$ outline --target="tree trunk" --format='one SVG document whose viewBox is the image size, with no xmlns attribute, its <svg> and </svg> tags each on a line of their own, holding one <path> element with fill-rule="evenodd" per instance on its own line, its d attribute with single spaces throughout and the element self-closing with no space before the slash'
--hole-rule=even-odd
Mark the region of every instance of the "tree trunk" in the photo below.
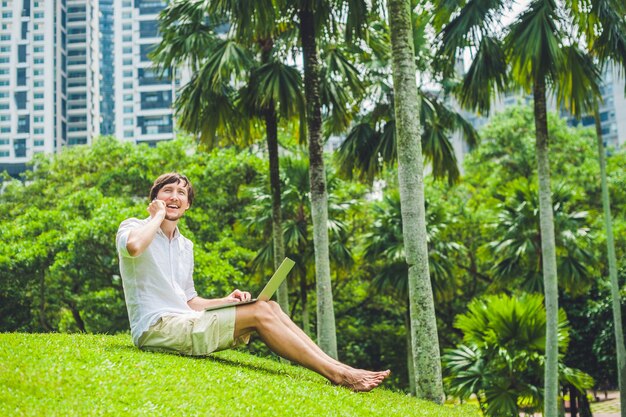
<svg viewBox="0 0 626 417">
<path fill-rule="evenodd" d="M 309 168 L 311 199 L 311 212 L 313 224 L 316 274 L 317 302 L 317 326 L 318 344 L 330 357 L 337 358 L 337 349 L 335 321 L 330 272 L 328 226 L 328 201 L 323 153 L 322 126 L 321 108 L 319 90 L 319 59 L 316 47 L 314 14 L 310 5 L 299 11 L 301 40 L 303 53 L 304 81 L 308 134 L 309 156 Z"/>
<path fill-rule="evenodd" d="M 536 152 L 538 167 L 540 219 L 542 260 L 546 314 L 545 392 L 544 417 L 556 417 L 558 413 L 558 333 L 558 289 L 553 211 L 550 180 L 547 118 L 545 79 L 541 78 L 534 81 L 534 111 L 536 134 Z"/>
<path fill-rule="evenodd" d="M 605 154 L 598 107 L 595 107 L 594 114 L 597 138 L 598 156 L 600 167 L 602 198 L 607 246 L 607 250 L 612 299 L 612 305 L 616 346 L 618 373 L 618 377 L 620 396 L 620 407 L 621 417 L 626 417 L 626 351 L 623 332 L 621 310 L 620 289 L 617 276 L 617 267 L 610 203 L 610 199 L 607 182 Z"/>
<path fill-rule="evenodd" d="M 282 212 L 278 142 L 278 119 L 275 104 L 272 99 L 263 113 L 266 130 L 266 137 L 268 150 L 270 187 L 272 199 L 272 229 L 274 264 L 274 269 L 278 268 L 285 257 L 285 253 L 282 226 Z M 287 280 L 284 280 L 278 289 L 277 294 L 277 300 L 282 309 L 285 313 L 289 314 L 288 288 Z M 264 65 L 270 61 L 272 51 L 274 43 L 272 38 L 258 40 L 262 51 L 261 60 Z"/>
<path fill-rule="evenodd" d="M 580 417 L 593 417 L 589 402 L 587 398 L 586 392 L 582 392 L 581 394 L 580 392 L 580 400 L 579 404 L 580 412 Z"/>
<path fill-rule="evenodd" d="M 407 351 L 407 367 L 409 383 L 410 394 L 414 396 L 416 395 L 415 374 L 415 367 L 413 359 L 412 347 L 411 328 L 411 321 L 410 317 L 409 306 L 407 302 L 407 308 L 405 316 L 406 339 Z"/>
<path fill-rule="evenodd" d="M 285 256 L 285 252 L 282 225 L 281 191 L 279 169 L 277 119 L 276 112 L 272 103 L 271 107 L 264 112 L 269 160 L 270 186 L 272 198 L 272 230 L 274 261 L 274 268 L 277 269 Z M 289 314 L 288 287 L 287 280 L 284 280 L 278 289 L 277 298 L 279 304 L 285 313 Z"/>
<path fill-rule="evenodd" d="M 80 314 L 80 312 L 74 303 L 71 303 L 69 306 L 70 310 L 78 328 L 80 332 L 84 333 L 86 332 L 85 325 L 85 324 Z"/>
<path fill-rule="evenodd" d="M 569 406 L 570 417 L 576 417 L 578 416 L 578 412 L 577 401 L 579 396 L 579 392 L 578 391 L 574 386 L 570 385 L 569 387 L 570 399 L 570 408 Z"/>
<path fill-rule="evenodd" d="M 45 282 L 45 278 L 46 274 L 44 270 L 39 271 L 39 319 L 40 325 L 43 331 L 50 331 L 51 327 L 48 323 L 45 316 L 45 295 L 46 291 Z"/>
<path fill-rule="evenodd" d="M 309 308 L 308 297 L 307 293 L 308 291 L 306 279 L 306 271 L 300 277 L 300 293 L 302 308 L 302 329 L 307 335 L 311 335 L 310 327 Z"/>
<path fill-rule="evenodd" d="M 391 37 L 393 84 L 395 96 L 395 112 L 397 136 L 398 173 L 404 241 L 408 274 L 411 326 L 412 353 L 415 366 L 416 396 L 442 404 L 444 398 L 439 347 L 433 296 L 429 272 L 424 195 L 423 172 L 423 161 L 421 145 L 421 127 L 419 123 L 419 107 L 411 19 L 409 0 L 388 0 L 388 12 Z"/>
</svg>

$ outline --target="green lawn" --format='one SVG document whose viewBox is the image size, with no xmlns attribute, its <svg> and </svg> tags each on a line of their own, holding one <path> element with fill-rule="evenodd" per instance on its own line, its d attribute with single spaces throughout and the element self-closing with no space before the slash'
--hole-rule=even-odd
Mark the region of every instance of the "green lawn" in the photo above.
<svg viewBox="0 0 626 417">
<path fill-rule="evenodd" d="M 133 415 L 168 416 L 194 415 L 213 416 L 427 416 L 478 416 L 476 409 L 469 406 L 439 406 L 381 388 L 368 393 L 354 393 L 347 389 L 330 385 L 325 379 L 305 369 L 235 351 L 227 351 L 199 359 L 167 354 L 142 352 L 133 347 L 129 335 L 6 334 L 0 334 L 0 416 L 44 416 Z"/>
</svg>

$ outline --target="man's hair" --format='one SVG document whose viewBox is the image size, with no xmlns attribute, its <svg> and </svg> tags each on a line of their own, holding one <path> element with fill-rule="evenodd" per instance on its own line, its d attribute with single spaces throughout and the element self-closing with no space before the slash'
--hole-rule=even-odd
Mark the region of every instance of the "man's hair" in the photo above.
<svg viewBox="0 0 626 417">
<path fill-rule="evenodd" d="M 150 201 L 154 200 L 157 196 L 159 192 L 165 185 L 183 182 L 188 191 L 188 201 L 190 206 L 193 202 L 194 196 L 194 191 L 191 183 L 187 177 L 178 173 L 174 172 L 164 174 L 160 175 L 154 182 L 152 187 L 150 191 Z"/>
</svg>

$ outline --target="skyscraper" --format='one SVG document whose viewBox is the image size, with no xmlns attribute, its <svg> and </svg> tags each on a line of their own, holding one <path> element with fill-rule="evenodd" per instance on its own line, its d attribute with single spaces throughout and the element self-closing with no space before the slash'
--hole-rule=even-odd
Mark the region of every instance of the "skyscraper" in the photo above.
<svg viewBox="0 0 626 417">
<path fill-rule="evenodd" d="M 101 76 L 100 85 L 100 115 L 101 119 L 100 128 L 101 135 L 115 135 L 115 110 L 114 77 L 114 47 L 115 43 L 114 28 L 114 23 L 113 0 L 99 0 L 100 12 L 100 20 L 99 24 L 100 32 L 100 72 Z"/>
<path fill-rule="evenodd" d="M 65 15 L 66 11 L 65 2 L 41 1 L 14 1 L 2 0 L 0 6 L 0 164 L 11 172 L 22 170 L 25 163 L 30 160 L 35 153 L 44 152 L 52 152 L 65 143 L 67 138 L 65 115 L 61 110 L 66 101 L 65 93 L 65 66 L 67 57 L 63 39 L 66 35 Z"/>
<path fill-rule="evenodd" d="M 174 138 L 174 127 L 172 105 L 179 82 L 172 80 L 167 71 L 163 79 L 157 76 L 147 55 L 161 39 L 158 30 L 158 13 L 166 6 L 166 0 L 0 0 L 0 171 L 7 170 L 14 175 L 24 170 L 26 164 L 37 152 L 53 153 L 67 146 L 89 144 L 100 134 L 115 135 L 121 140 L 152 144 Z"/>
<path fill-rule="evenodd" d="M 177 85 L 167 71 L 162 78 L 157 75 L 148 56 L 161 39 L 158 29 L 158 14 L 166 5 L 166 0 L 114 0 L 116 41 L 115 48 L 115 129 L 116 137 L 121 140 L 131 140 L 137 143 L 147 143 L 152 145 L 159 141 L 173 138 L 173 115 L 172 106 Z"/>
<path fill-rule="evenodd" d="M 99 8 L 97 0 L 67 0 L 67 133 L 67 145 L 73 145 L 90 144 L 92 139 L 98 136 L 100 132 L 100 54 Z"/>
</svg>

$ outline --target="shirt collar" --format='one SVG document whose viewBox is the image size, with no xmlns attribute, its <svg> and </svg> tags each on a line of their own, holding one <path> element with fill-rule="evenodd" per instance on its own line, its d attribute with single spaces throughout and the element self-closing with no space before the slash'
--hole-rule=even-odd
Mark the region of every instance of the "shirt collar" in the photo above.
<svg viewBox="0 0 626 417">
<path fill-rule="evenodd" d="M 180 235 L 180 232 L 178 226 L 176 226 L 173 235 L 172 240 L 173 240 L 177 239 Z M 162 236 L 167 239 L 170 239 L 165 234 L 160 227 L 159 227 L 157 231 L 157 234 Z M 149 217 L 146 219 L 148 220 L 151 218 Z"/>
</svg>

